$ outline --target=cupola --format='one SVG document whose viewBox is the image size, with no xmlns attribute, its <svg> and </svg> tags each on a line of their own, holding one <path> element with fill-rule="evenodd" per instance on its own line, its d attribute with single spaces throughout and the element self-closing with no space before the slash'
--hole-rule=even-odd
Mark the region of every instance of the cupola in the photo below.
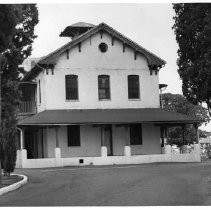
<svg viewBox="0 0 211 210">
<path fill-rule="evenodd" d="M 74 39 L 76 38 L 82 34 L 95 27 L 95 25 L 88 23 L 83 22 L 80 22 L 76 23 L 66 27 L 64 30 L 64 31 L 61 32 L 60 37 L 71 37 L 69 38 Z"/>
</svg>

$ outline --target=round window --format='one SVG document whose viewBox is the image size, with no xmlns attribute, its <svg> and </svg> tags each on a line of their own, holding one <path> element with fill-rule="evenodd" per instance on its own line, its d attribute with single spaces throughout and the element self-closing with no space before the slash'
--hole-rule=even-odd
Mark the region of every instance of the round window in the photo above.
<svg viewBox="0 0 211 210">
<path fill-rule="evenodd" d="M 99 48 L 102 53 L 105 53 L 108 49 L 108 45 L 105 43 L 101 43 L 100 45 L 99 43 Z"/>
</svg>

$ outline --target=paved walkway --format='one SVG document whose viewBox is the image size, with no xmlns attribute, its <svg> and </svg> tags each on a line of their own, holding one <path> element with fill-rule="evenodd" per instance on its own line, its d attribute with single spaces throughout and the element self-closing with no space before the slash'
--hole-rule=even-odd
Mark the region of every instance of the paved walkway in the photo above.
<svg viewBox="0 0 211 210">
<path fill-rule="evenodd" d="M 77 168 L 77 167 L 43 169 L 31 169 L 17 170 L 14 172 L 27 175 L 29 179 L 29 183 L 18 190 L 9 193 L 0 197 L 0 206 L 127 206 L 148 205 L 152 206 L 169 205 L 211 205 L 211 161 L 201 163 L 172 163 L 148 164 L 140 165 L 118 166 L 90 167 L 90 166 Z"/>
</svg>

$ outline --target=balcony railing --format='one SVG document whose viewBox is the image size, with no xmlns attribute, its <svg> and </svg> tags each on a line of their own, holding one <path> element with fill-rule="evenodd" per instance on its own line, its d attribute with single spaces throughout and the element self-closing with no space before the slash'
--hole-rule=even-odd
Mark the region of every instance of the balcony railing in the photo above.
<svg viewBox="0 0 211 210">
<path fill-rule="evenodd" d="M 19 113 L 22 114 L 35 114 L 37 112 L 36 103 L 35 101 L 27 101 L 25 102 L 21 102 L 19 106 Z"/>
</svg>

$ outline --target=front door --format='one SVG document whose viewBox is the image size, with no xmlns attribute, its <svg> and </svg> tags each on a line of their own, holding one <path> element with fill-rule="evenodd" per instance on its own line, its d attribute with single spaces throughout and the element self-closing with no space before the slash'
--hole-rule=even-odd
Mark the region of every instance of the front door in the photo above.
<svg viewBox="0 0 211 210">
<path fill-rule="evenodd" d="M 112 156 L 113 154 L 112 135 L 112 126 L 110 125 L 106 125 L 105 128 L 105 138 L 104 136 L 105 145 L 107 148 L 107 154 L 108 156 Z"/>
</svg>

